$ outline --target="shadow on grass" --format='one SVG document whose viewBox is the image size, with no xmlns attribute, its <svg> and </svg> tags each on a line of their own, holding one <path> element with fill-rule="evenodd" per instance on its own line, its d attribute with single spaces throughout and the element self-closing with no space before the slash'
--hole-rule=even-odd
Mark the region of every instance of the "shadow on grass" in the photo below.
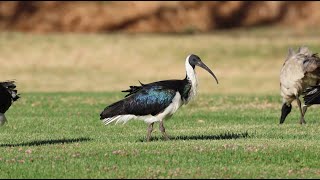
<svg viewBox="0 0 320 180">
<path fill-rule="evenodd" d="M 87 138 L 74 138 L 72 139 L 62 139 L 44 140 L 40 140 L 28 142 L 12 144 L 0 144 L 0 147 L 8 147 L 25 146 L 35 146 L 48 145 L 57 144 L 72 143 L 85 141 L 89 141 L 93 139 Z"/>
<path fill-rule="evenodd" d="M 218 140 L 233 139 L 246 138 L 250 137 L 248 133 L 249 132 L 239 133 L 232 133 L 226 132 L 228 133 L 224 133 L 216 135 L 201 135 L 183 136 L 169 137 L 171 141 L 172 140 Z M 150 141 L 155 141 L 164 140 L 163 137 L 151 137 Z M 146 142 L 146 138 L 138 140 L 141 142 Z"/>
</svg>

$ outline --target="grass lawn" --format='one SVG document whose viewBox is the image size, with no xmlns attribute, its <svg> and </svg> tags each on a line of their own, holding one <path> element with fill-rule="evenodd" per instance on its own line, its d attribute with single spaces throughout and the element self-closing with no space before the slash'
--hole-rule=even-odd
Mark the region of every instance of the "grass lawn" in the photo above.
<svg viewBox="0 0 320 180">
<path fill-rule="evenodd" d="M 275 95 L 246 96 L 214 94 L 202 94 L 194 101 L 183 107 L 169 120 L 165 122 L 165 127 L 172 140 L 164 141 L 158 128 L 153 132 L 153 141 L 145 142 L 147 124 L 141 121 L 130 121 L 124 125 L 120 124 L 105 126 L 99 119 L 99 114 L 106 105 L 121 98 L 124 94 L 118 93 L 25 93 L 21 99 L 8 111 L 7 116 L 9 123 L 2 127 L 0 133 L 0 178 L 320 178 L 320 136 L 318 132 L 320 127 L 316 106 L 310 108 L 306 117 L 307 124 L 303 126 L 298 124 L 299 116 L 298 109 L 295 105 L 284 125 L 278 125 L 280 110 L 279 97 Z"/>
<path fill-rule="evenodd" d="M 283 125 L 279 125 L 281 102 L 279 90 L 279 74 L 289 47 L 297 48 L 302 45 L 307 45 L 314 52 L 320 52 L 320 37 L 315 30 L 301 31 L 297 29 L 265 28 L 213 32 L 209 34 L 180 35 L 154 34 L 30 34 L 6 32 L 0 32 L 0 47 L 1 81 L 15 79 L 21 98 L 5 113 L 9 123 L 0 128 L 0 178 L 320 178 L 320 126 L 318 106 L 309 108 L 305 118 L 307 125 L 299 125 L 299 112 L 295 101 L 291 112 Z M 185 77 L 185 59 L 190 52 L 199 55 L 207 66 L 211 68 L 219 80 L 219 86 L 207 72 L 199 68 L 196 69 L 199 81 L 199 92 L 197 98 L 186 106 L 182 107 L 172 118 L 165 122 L 166 131 L 172 140 L 164 141 L 156 123 L 151 142 L 145 142 L 148 125 L 141 121 L 131 121 L 124 125 L 120 124 L 105 126 L 99 119 L 99 114 L 107 105 L 125 96 L 119 91 L 127 89 L 129 85 L 137 85 L 139 80 L 144 83 L 168 79 L 181 79 Z"/>
</svg>

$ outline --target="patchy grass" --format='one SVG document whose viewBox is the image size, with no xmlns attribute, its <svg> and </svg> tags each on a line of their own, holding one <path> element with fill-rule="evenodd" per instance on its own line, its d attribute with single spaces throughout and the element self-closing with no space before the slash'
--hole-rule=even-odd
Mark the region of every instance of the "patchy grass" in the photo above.
<svg viewBox="0 0 320 180">
<path fill-rule="evenodd" d="M 172 139 L 164 142 L 157 127 L 153 133 L 153 139 L 150 143 L 145 142 L 147 124 L 140 121 L 131 121 L 124 125 L 114 125 L 104 126 L 99 119 L 99 114 L 105 106 L 123 97 L 124 94 L 108 92 L 104 93 L 74 93 L 23 93 L 21 99 L 14 104 L 7 113 L 8 123 L 0 129 L 0 178 L 320 178 L 320 141 L 318 115 L 316 110 L 317 106 L 311 107 L 306 116 L 307 124 L 302 126 L 298 124 L 299 118 L 298 108 L 294 105 L 291 113 L 285 123 L 280 126 L 279 121 L 281 103 L 278 95 L 242 95 L 202 94 L 194 101 L 180 109 L 172 118 L 165 122 L 166 131 Z"/>
</svg>

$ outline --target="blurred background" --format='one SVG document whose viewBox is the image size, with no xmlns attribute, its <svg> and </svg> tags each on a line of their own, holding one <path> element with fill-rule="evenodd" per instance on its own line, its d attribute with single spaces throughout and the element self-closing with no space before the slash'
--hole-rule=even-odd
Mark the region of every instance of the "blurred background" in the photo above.
<svg viewBox="0 0 320 180">
<path fill-rule="evenodd" d="M 144 83 L 167 79 L 182 79 L 185 75 L 184 61 L 188 54 L 193 53 L 199 55 L 202 59 L 216 74 L 221 84 L 217 86 L 212 78 L 204 71 L 198 69 L 200 91 L 208 93 L 279 93 L 279 73 L 289 47 L 296 49 L 304 44 L 316 53 L 319 49 L 320 2 L 297 1 L 293 2 L 285 1 L 223 1 L 219 2 L 211 1 L 172 1 L 168 2 L 152 1 L 145 2 L 141 1 L 69 2 L 52 1 L 48 2 L 16 1 L 14 2 L 0 2 L 0 47 L 1 81 L 15 79 L 22 91 L 29 92 L 76 91 L 118 91 L 126 89 L 130 85 L 138 84 L 138 79 Z"/>
<path fill-rule="evenodd" d="M 208 32 L 219 29 L 227 29 L 239 27 L 244 27 L 280 25 L 295 27 L 312 27 L 318 25 L 320 21 L 319 17 L 320 13 L 317 11 L 320 7 L 319 2 L 291 2 L 271 1 L 263 2 L 243 1 L 217 2 L 203 1 L 192 1 L 148 2 L 136 2 L 132 1 L 128 2 L 58 2 L 20 2 L 1 2 L 0 7 L 0 26 L 1 30 L 13 30 L 27 32 L 85 32 L 136 32 L 143 33 L 147 32 L 154 33 L 179 33 Z"/>
</svg>

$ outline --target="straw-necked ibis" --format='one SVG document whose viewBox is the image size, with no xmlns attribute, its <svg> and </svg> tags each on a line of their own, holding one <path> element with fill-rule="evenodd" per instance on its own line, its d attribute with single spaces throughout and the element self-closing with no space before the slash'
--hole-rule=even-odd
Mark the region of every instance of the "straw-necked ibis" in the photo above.
<svg viewBox="0 0 320 180">
<path fill-rule="evenodd" d="M 5 116 L 5 112 L 9 109 L 12 104 L 13 101 L 15 101 L 20 98 L 17 93 L 17 90 L 15 90 L 16 86 L 14 83 L 14 81 L 8 81 L 4 82 L 0 82 L 0 126 L 2 126 L 7 120 Z"/>
<path fill-rule="evenodd" d="M 140 86 L 130 86 L 130 89 L 121 92 L 128 92 L 125 98 L 106 107 L 100 115 L 100 119 L 107 125 L 112 122 L 116 121 L 116 123 L 120 122 L 125 123 L 132 119 L 137 119 L 142 120 L 148 123 L 147 134 L 147 141 L 150 141 L 151 133 L 153 129 L 153 124 L 156 122 L 160 122 L 159 128 L 162 133 L 164 138 L 167 140 L 169 139 L 165 131 L 164 120 L 172 116 L 177 110 L 181 106 L 188 103 L 196 94 L 197 90 L 197 78 L 195 70 L 195 66 L 199 66 L 209 72 L 215 79 L 218 85 L 218 80 L 214 74 L 201 60 L 197 55 L 192 54 L 187 57 L 185 62 L 186 72 L 186 77 L 181 80 L 168 80 L 155 82 L 147 84 L 142 84 L 140 81 Z"/>
<path fill-rule="evenodd" d="M 289 52 L 287 58 L 284 63 L 280 73 L 280 87 L 283 105 L 280 119 L 280 124 L 282 124 L 287 116 L 291 112 L 292 106 L 292 101 L 296 100 L 299 108 L 300 114 L 300 124 L 306 123 L 304 118 L 308 105 L 309 107 L 312 103 L 309 98 L 313 95 L 310 91 L 310 88 L 319 84 L 320 76 L 320 59 L 317 55 L 312 53 L 307 47 L 300 47 L 296 54 L 293 49 L 289 48 Z M 303 105 L 301 103 L 300 98 L 299 100 L 300 95 L 305 95 L 309 101 Z"/>
</svg>

